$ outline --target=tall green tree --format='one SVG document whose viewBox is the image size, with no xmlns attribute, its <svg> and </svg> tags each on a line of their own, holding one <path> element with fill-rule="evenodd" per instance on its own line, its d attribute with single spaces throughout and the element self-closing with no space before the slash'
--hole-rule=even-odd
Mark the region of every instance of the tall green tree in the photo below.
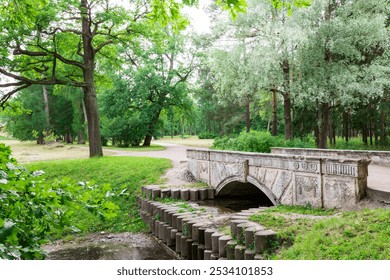
<svg viewBox="0 0 390 280">
<path fill-rule="evenodd" d="M 388 54 L 390 38 L 386 24 L 388 17 L 388 1 L 345 1 L 323 0 L 316 5 L 317 20 L 311 24 L 316 30 L 310 36 L 308 42 L 302 52 L 302 77 L 297 85 L 301 88 L 299 101 L 301 105 L 313 109 L 317 114 L 317 127 L 316 132 L 318 148 L 326 148 L 329 132 L 331 112 L 336 108 L 341 107 L 346 112 L 354 111 L 362 105 L 368 105 L 370 101 L 384 96 L 385 88 L 389 86 L 389 58 Z"/>
<path fill-rule="evenodd" d="M 100 134 L 100 122 L 98 108 L 95 77 L 99 67 L 99 61 L 106 51 L 112 51 L 111 45 L 117 45 L 122 43 L 133 42 L 135 38 L 152 30 L 160 25 L 155 23 L 166 24 L 170 23 L 176 30 L 185 27 L 187 21 L 181 17 L 179 4 L 175 1 L 156 1 L 148 2 L 135 0 L 131 2 L 131 8 L 127 10 L 111 1 L 83 0 L 76 1 L 60 0 L 46 2 L 42 1 L 35 8 L 29 0 L 24 0 L 19 2 L 9 1 L 5 7 L 0 20 L 4 30 L 1 35 L 2 55 L 0 61 L 0 73 L 4 82 L 0 87 L 12 89 L 3 94 L 1 102 L 5 102 L 18 91 L 35 84 L 50 85 L 64 85 L 83 88 L 84 100 L 88 122 L 88 129 L 90 156 L 99 156 L 103 155 Z M 21 13 L 26 10 L 30 11 L 31 15 L 28 19 L 29 24 L 25 24 L 23 15 L 8 18 L 4 12 L 17 11 Z M 8 82 L 6 78 L 16 80 Z"/>
</svg>

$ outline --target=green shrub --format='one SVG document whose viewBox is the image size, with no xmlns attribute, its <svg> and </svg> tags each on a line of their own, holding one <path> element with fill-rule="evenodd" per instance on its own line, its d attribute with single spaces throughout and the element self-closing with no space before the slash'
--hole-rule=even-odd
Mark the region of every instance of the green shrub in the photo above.
<svg viewBox="0 0 390 280">
<path fill-rule="evenodd" d="M 138 114 L 131 115 L 119 116 L 111 119 L 105 118 L 102 119 L 102 132 L 103 136 L 107 139 L 111 138 L 113 145 L 120 147 L 139 146 L 141 142 L 144 138 L 146 134 L 146 127 L 143 121 Z"/>
<path fill-rule="evenodd" d="M 218 135 L 214 133 L 206 132 L 202 132 L 204 133 L 200 133 L 198 136 L 199 139 L 214 139 L 218 137 Z"/>
<path fill-rule="evenodd" d="M 303 140 L 297 138 L 290 140 L 286 140 L 280 136 L 272 136 L 269 132 L 252 130 L 249 133 L 245 132 L 241 132 L 238 136 L 215 138 L 212 148 L 216 149 L 225 150 L 231 150 L 251 152 L 255 152 L 270 153 L 272 147 L 291 147 L 310 148 L 314 148 L 315 146 L 314 140 L 312 138 L 308 138 Z"/>
<path fill-rule="evenodd" d="M 64 230 L 73 231 L 81 231 L 70 223 L 73 215 L 82 211 L 90 212 L 100 219 L 104 220 L 111 219 L 117 215 L 118 206 L 110 198 L 120 195 L 113 192 L 109 184 L 101 186 L 80 182 L 79 185 L 70 183 L 69 181 L 59 180 L 46 181 L 42 170 L 30 172 L 23 166 L 18 166 L 16 161 L 10 157 L 11 151 L 4 144 L 0 144 L 0 259 L 42 259 L 46 256 L 40 246 L 51 236 L 59 237 Z"/>
</svg>

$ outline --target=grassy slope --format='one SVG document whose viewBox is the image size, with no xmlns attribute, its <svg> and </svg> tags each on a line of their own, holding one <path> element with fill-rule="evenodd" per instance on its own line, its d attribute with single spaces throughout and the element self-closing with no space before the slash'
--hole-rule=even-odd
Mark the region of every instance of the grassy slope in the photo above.
<svg viewBox="0 0 390 280">
<path fill-rule="evenodd" d="M 271 259 L 303 259 L 316 260 L 321 259 L 325 260 L 360 259 L 364 260 L 373 259 L 390 259 L 390 210 L 383 209 L 367 210 L 352 212 L 343 212 L 334 214 L 320 210 L 310 211 L 305 211 L 303 207 L 287 207 L 281 206 L 251 217 L 251 220 L 255 221 L 277 232 L 277 240 L 273 245 L 273 249 L 269 251 L 267 257 Z M 319 220 L 312 217 L 322 215 Z M 300 215 L 292 218 L 293 213 Z"/>
<path fill-rule="evenodd" d="M 120 214 L 113 220 L 103 222 L 92 214 L 85 211 L 76 214 L 75 225 L 84 232 L 109 231 L 113 232 L 128 231 L 139 231 L 143 229 L 143 224 L 138 216 L 136 202 L 136 195 L 140 192 L 140 187 L 146 184 L 151 184 L 157 182 L 164 171 L 171 166 L 170 160 L 162 159 L 131 157 L 102 157 L 103 158 L 67 160 L 44 162 L 38 162 L 24 165 L 30 170 L 45 170 L 47 180 L 61 179 L 66 177 L 75 182 L 84 181 L 93 181 L 100 186 L 107 183 L 111 184 L 114 190 L 119 191 L 126 188 L 127 196 L 123 196 L 116 198 L 114 202 L 120 207 Z"/>
</svg>

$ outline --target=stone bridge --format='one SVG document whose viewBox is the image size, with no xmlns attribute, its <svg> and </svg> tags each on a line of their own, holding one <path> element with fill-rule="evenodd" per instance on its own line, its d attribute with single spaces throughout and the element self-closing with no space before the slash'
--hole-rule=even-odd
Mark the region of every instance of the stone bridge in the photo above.
<svg viewBox="0 0 390 280">
<path fill-rule="evenodd" d="M 260 195 L 272 205 L 284 204 L 289 205 L 304 205 L 309 204 L 315 207 L 323 207 L 328 208 L 354 205 L 365 195 L 367 186 L 368 166 L 370 159 L 343 159 L 326 156 L 311 156 L 239 152 L 195 149 L 187 149 L 188 170 L 199 180 L 204 181 L 215 189 L 216 196 L 231 195 Z"/>
</svg>

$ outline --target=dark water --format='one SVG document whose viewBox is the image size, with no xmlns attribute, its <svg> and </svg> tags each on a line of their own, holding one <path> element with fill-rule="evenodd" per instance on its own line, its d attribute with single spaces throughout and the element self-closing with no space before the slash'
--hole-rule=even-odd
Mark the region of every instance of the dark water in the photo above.
<svg viewBox="0 0 390 280">
<path fill-rule="evenodd" d="M 73 247 L 65 248 L 49 253 L 48 259 L 55 260 L 170 260 L 175 259 L 175 256 L 167 251 L 164 247 L 156 243 L 156 245 L 152 248 L 138 248 L 123 244 L 105 243 L 96 243 L 84 245 L 74 245 Z"/>
<path fill-rule="evenodd" d="M 269 206 L 256 199 L 252 199 L 252 197 L 220 197 L 213 200 L 211 200 L 197 201 L 196 203 L 202 206 L 206 206 L 215 207 L 221 211 L 228 212 L 240 212 L 240 211 L 252 208 L 256 208 L 262 206 Z"/>
</svg>

